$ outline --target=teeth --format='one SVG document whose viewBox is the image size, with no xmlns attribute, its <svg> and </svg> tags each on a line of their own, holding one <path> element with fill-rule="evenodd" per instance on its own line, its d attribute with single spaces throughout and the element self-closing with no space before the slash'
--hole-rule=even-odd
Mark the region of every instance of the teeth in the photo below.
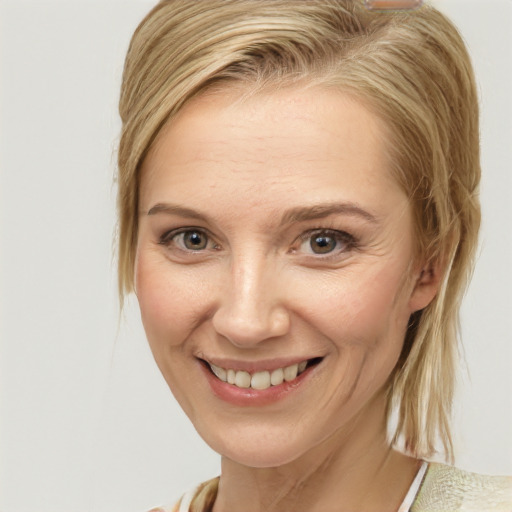
<svg viewBox="0 0 512 512">
<path fill-rule="evenodd" d="M 272 386 L 273 385 L 281 385 L 284 380 L 284 372 L 282 368 L 280 368 L 273 371 L 270 378 Z"/>
<path fill-rule="evenodd" d="M 210 364 L 211 368 L 213 372 L 218 378 L 224 382 L 228 381 L 227 380 L 227 372 L 223 368 Z"/>
<path fill-rule="evenodd" d="M 263 390 L 269 388 L 271 384 L 270 373 L 267 371 L 263 371 L 261 372 L 257 372 L 252 375 L 251 382 L 251 387 L 254 389 Z"/>
<path fill-rule="evenodd" d="M 248 372 L 244 371 L 237 371 L 236 374 L 235 380 L 235 384 L 237 387 L 244 388 L 249 388 L 251 385 L 251 376 Z"/>
<path fill-rule="evenodd" d="M 294 364 L 294 365 L 289 366 L 284 369 L 284 379 L 285 381 L 289 381 L 294 380 L 297 376 L 298 368 L 298 364 Z"/>
<path fill-rule="evenodd" d="M 293 380 L 305 370 L 308 362 L 304 361 L 299 364 L 294 364 L 284 368 L 279 368 L 270 372 L 266 371 L 255 372 L 252 376 L 249 372 L 243 371 L 238 371 L 231 369 L 225 369 L 209 363 L 213 373 L 222 381 L 236 386 L 242 388 L 250 388 L 258 390 L 265 390 L 272 386 L 276 386 L 281 384 L 285 381 L 289 382 Z"/>
</svg>

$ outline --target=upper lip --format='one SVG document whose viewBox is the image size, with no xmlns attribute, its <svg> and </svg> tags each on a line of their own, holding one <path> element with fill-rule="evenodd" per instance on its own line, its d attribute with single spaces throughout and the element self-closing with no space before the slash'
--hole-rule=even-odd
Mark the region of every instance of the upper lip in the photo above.
<svg viewBox="0 0 512 512">
<path fill-rule="evenodd" d="M 232 369 L 236 371 L 245 371 L 249 373 L 253 373 L 261 371 L 272 371 L 281 368 L 285 368 L 311 359 L 318 358 L 318 356 L 309 356 L 265 359 L 256 361 L 246 361 L 227 358 L 213 357 L 207 357 L 203 356 L 199 358 L 206 362 L 225 369 Z"/>
</svg>

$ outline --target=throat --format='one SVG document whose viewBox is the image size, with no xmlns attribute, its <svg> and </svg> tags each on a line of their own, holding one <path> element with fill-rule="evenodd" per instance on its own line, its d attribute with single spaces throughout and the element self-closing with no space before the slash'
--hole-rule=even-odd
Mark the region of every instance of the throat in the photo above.
<svg viewBox="0 0 512 512">
<path fill-rule="evenodd" d="M 308 453 L 292 463 L 276 468 L 252 468 L 240 465 L 229 459 L 223 458 L 219 492 L 212 512 L 224 512 L 234 510 L 244 510 L 244 512 L 280 512 L 284 511 L 305 512 L 351 512 L 363 510 L 367 512 L 397 512 L 420 467 L 421 462 L 393 450 L 387 445 L 368 446 L 365 452 L 358 453 L 353 459 L 348 450 L 334 451 L 327 453 Z"/>
</svg>

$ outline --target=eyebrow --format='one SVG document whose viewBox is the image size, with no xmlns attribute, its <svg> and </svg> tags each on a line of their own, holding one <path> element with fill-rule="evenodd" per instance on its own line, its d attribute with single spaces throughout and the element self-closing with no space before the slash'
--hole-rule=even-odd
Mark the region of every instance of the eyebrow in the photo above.
<svg viewBox="0 0 512 512">
<path fill-rule="evenodd" d="M 342 203 L 328 203 L 309 206 L 291 208 L 284 213 L 281 218 L 280 224 L 283 225 L 323 218 L 333 215 L 343 215 L 359 217 L 369 222 L 376 224 L 378 223 L 378 218 L 355 203 L 347 202 Z M 208 216 L 197 211 L 180 205 L 165 203 L 157 203 L 146 212 L 148 216 L 162 214 L 175 215 L 199 220 L 208 221 Z"/>
<path fill-rule="evenodd" d="M 163 213 L 170 215 L 174 215 L 202 220 L 207 220 L 207 216 L 200 213 L 195 210 L 185 207 L 178 205 L 171 204 L 167 203 L 157 203 L 152 207 L 148 210 L 147 215 L 150 216 Z"/>
<path fill-rule="evenodd" d="M 284 213 L 281 220 L 281 224 L 286 224 L 323 218 L 333 215 L 343 215 L 360 217 L 365 220 L 375 224 L 378 223 L 377 217 L 354 203 L 348 202 L 342 203 L 329 203 L 310 206 L 293 208 Z"/>
</svg>

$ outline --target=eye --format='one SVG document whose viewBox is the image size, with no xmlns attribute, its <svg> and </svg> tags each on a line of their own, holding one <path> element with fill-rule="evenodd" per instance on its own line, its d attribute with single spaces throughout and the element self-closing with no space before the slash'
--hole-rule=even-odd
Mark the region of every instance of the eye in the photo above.
<svg viewBox="0 0 512 512">
<path fill-rule="evenodd" d="M 337 241 L 335 238 L 326 234 L 320 234 L 312 236 L 309 240 L 310 249 L 315 253 L 319 254 L 323 254 L 331 252 L 336 249 Z"/>
<path fill-rule="evenodd" d="M 337 254 L 349 251 L 355 245 L 355 240 L 353 236 L 347 233 L 342 231 L 323 229 L 317 229 L 319 230 L 309 231 L 301 235 L 300 251 L 308 254 L 319 255 L 326 255 Z"/>
<path fill-rule="evenodd" d="M 186 231 L 181 233 L 180 233 L 174 237 L 175 240 L 180 242 L 186 249 L 191 250 L 202 250 L 206 248 L 208 243 L 208 238 L 205 234 L 198 231 Z"/>
<path fill-rule="evenodd" d="M 171 248 L 173 246 L 185 251 L 192 251 L 196 252 L 205 250 L 207 249 L 216 248 L 216 246 L 205 232 L 201 230 L 192 228 L 188 229 L 174 230 L 165 234 L 161 237 L 159 242 L 161 245 L 165 245 Z"/>
</svg>

